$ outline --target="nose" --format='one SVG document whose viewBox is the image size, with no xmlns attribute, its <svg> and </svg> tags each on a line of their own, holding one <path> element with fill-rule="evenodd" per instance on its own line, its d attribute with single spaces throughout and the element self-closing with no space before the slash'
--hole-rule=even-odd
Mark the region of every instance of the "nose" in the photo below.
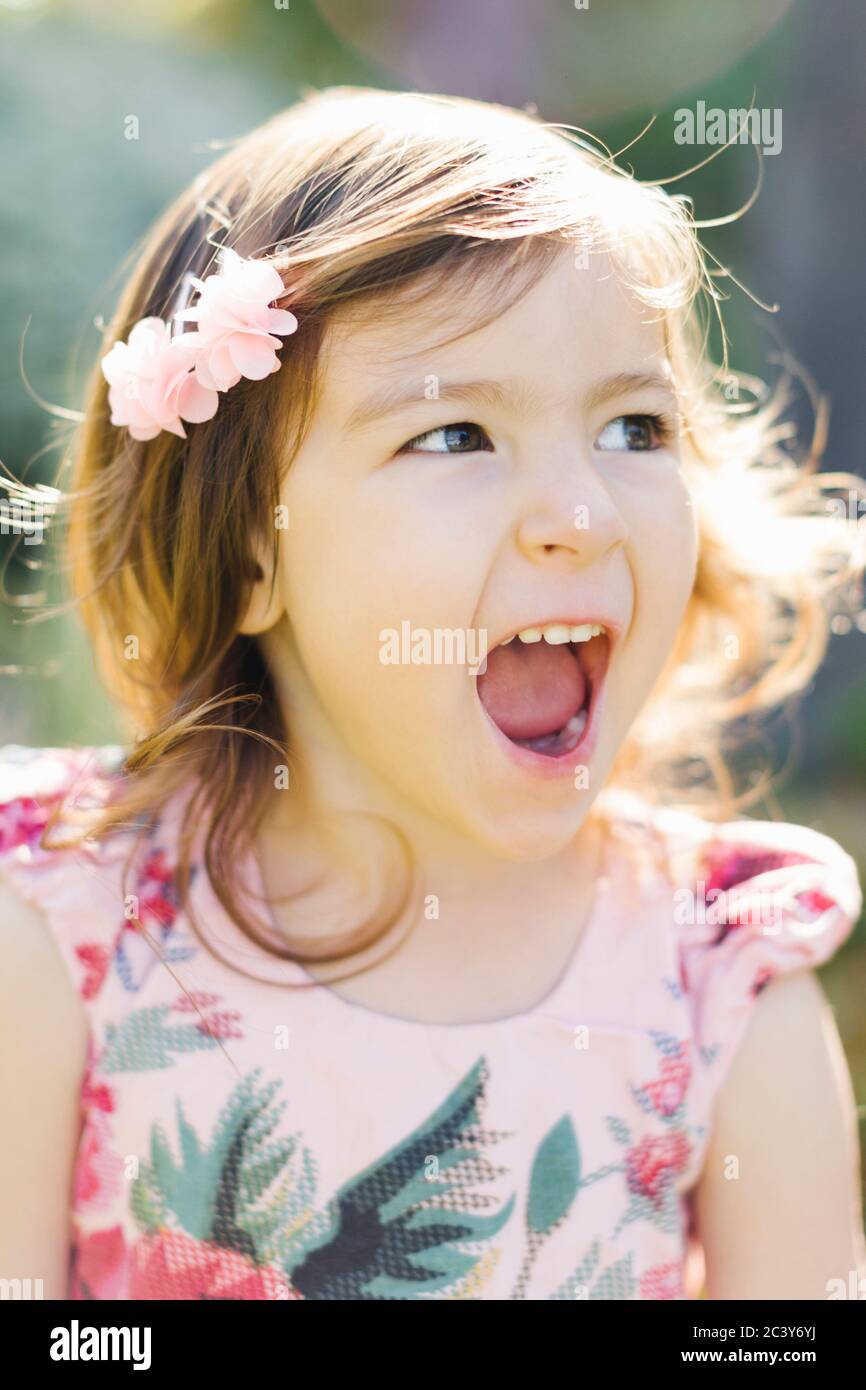
<svg viewBox="0 0 866 1390">
<path fill-rule="evenodd" d="M 535 562 L 557 557 L 582 567 L 602 562 L 628 539 L 629 531 L 626 521 L 611 491 L 589 462 L 576 458 L 570 450 L 566 459 L 552 460 L 552 466 L 532 470 L 531 491 L 524 501 L 517 533 L 518 547 L 524 555 Z"/>
</svg>

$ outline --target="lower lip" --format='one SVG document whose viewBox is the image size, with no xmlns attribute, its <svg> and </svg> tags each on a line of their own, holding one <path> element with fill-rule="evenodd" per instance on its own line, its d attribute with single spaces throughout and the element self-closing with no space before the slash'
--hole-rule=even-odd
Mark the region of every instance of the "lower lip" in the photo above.
<svg viewBox="0 0 866 1390">
<path fill-rule="evenodd" d="M 507 737 L 489 715 L 480 699 L 479 704 L 486 720 L 500 745 L 515 764 L 523 770 L 538 778 L 551 780 L 573 775 L 577 768 L 586 766 L 594 751 L 607 674 L 607 669 L 591 692 L 586 725 L 578 743 L 570 750 L 554 756 L 539 753 L 515 743 Z"/>
</svg>

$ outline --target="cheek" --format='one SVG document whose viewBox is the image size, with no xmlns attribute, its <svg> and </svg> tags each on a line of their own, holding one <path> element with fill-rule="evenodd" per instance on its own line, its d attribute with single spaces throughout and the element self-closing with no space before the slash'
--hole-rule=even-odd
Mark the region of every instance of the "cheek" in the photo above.
<svg viewBox="0 0 866 1390">
<path fill-rule="evenodd" d="M 298 653 L 317 696 L 346 735 L 364 751 L 387 731 L 388 742 L 417 741 L 419 722 L 453 719 L 453 705 L 460 692 L 453 667 L 393 662 L 395 640 L 401 652 L 406 623 L 413 633 L 470 627 L 489 558 L 455 520 L 454 510 L 394 485 L 380 487 L 372 478 L 349 489 L 302 482 L 287 493 L 290 527 L 281 559 L 282 580 Z"/>
<path fill-rule="evenodd" d="M 629 551 L 635 594 L 634 644 L 649 667 L 647 674 L 650 679 L 654 678 L 672 647 L 694 584 L 698 548 L 696 518 L 689 490 L 681 474 L 676 473 L 648 492 L 631 517 Z"/>
<path fill-rule="evenodd" d="M 646 589 L 674 607 L 684 605 L 693 585 L 697 560 L 697 540 L 696 517 L 690 492 L 682 475 L 678 473 L 664 485 L 653 491 L 642 510 L 634 532 L 634 551 Z"/>
</svg>

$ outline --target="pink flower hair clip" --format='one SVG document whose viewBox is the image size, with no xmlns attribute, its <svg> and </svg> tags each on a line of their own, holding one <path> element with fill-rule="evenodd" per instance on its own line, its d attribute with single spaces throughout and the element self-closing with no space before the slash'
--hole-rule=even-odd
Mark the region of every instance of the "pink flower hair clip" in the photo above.
<svg viewBox="0 0 866 1390">
<path fill-rule="evenodd" d="M 117 341 L 100 362 L 103 374 L 108 383 L 112 425 L 127 427 L 133 439 L 149 441 L 164 430 L 186 439 L 182 421 L 197 423 L 211 419 L 217 411 L 220 395 L 244 378 L 259 380 L 280 369 L 276 349 L 283 347 L 280 338 L 295 332 L 299 324 L 293 313 L 271 306 L 286 293 L 280 274 L 269 264 L 241 257 L 227 247 L 219 253 L 220 271 L 203 279 L 191 278 L 199 297 L 193 307 L 174 313 L 173 320 L 195 322 L 196 330 L 172 335 L 171 323 L 157 317 L 142 318 L 132 328 L 127 342 Z"/>
</svg>

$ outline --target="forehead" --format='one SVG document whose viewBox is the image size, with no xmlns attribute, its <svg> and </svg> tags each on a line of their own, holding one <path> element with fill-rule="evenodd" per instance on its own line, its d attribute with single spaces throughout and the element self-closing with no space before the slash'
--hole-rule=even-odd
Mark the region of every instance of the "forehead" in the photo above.
<svg viewBox="0 0 866 1390">
<path fill-rule="evenodd" d="M 586 267 L 578 264 L 572 251 L 567 247 L 542 275 L 514 298 L 506 289 L 506 308 L 498 313 L 496 296 L 502 278 L 480 276 L 474 285 L 445 274 L 423 300 L 413 302 L 412 294 L 377 303 L 375 299 L 336 314 L 324 341 L 323 408 L 349 406 L 376 386 L 417 380 L 422 386 L 427 376 L 456 378 L 463 373 L 513 379 L 517 376 L 553 387 L 566 378 L 573 387 L 619 372 L 663 371 L 665 360 L 665 334 L 662 314 L 642 303 L 625 285 L 607 256 L 590 256 Z"/>
</svg>

